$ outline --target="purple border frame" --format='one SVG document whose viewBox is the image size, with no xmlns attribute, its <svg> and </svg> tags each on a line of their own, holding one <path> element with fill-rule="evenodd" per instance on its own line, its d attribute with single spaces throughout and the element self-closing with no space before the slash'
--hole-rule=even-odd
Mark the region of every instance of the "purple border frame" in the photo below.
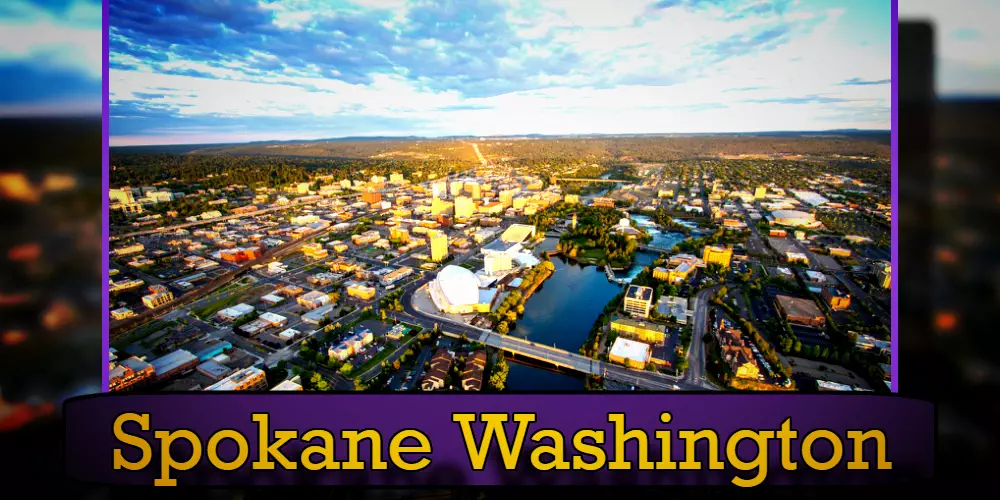
<svg viewBox="0 0 1000 500">
<path fill-rule="evenodd" d="M 101 392 L 107 392 L 109 385 L 109 296 L 109 238 L 110 234 L 109 229 L 109 148 L 109 0 L 103 0 L 102 33 L 103 68 L 102 73 L 103 88 L 102 105 L 102 249 L 102 334 L 102 379 Z"/>
<path fill-rule="evenodd" d="M 893 266 L 890 278 L 891 298 L 891 384 L 891 392 L 898 393 L 898 291 L 898 271 L 895 266 L 898 261 L 898 163 L 897 117 L 898 79 L 897 63 L 898 0 L 891 0 L 891 130 L 891 265 Z M 109 328 L 109 265 L 108 261 L 109 249 L 109 168 L 109 0 L 103 0 L 102 41 L 103 50 L 102 149 L 102 282 L 102 392 L 107 392 L 109 384 L 109 337 L 107 333 Z"/>
<path fill-rule="evenodd" d="M 890 350 L 891 354 L 891 392 L 899 393 L 898 368 L 899 363 L 898 354 L 898 271 L 897 267 L 898 259 L 898 146 L 897 131 L 898 127 L 897 114 L 898 84 L 898 47 L 897 43 L 898 29 L 898 0 L 890 0 L 892 24 L 891 29 L 891 131 L 891 249 L 890 247 L 892 268 L 890 277 L 891 313 L 891 346 Z"/>
</svg>

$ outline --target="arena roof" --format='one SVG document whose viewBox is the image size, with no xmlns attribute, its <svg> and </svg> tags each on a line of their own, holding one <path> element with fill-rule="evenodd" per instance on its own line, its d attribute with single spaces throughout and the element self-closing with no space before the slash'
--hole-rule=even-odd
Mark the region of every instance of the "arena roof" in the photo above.
<svg viewBox="0 0 1000 500">
<path fill-rule="evenodd" d="M 480 298 L 479 285 L 479 281 L 473 272 L 463 267 L 452 265 L 448 265 L 439 272 L 436 279 L 440 288 L 449 304 L 454 306 L 459 305 L 466 305 L 479 303 Z"/>
</svg>

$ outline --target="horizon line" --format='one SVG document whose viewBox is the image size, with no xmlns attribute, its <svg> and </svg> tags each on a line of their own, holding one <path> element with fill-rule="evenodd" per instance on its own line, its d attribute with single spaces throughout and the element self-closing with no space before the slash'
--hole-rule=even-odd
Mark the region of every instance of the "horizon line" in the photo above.
<svg viewBox="0 0 1000 500">
<path fill-rule="evenodd" d="M 849 128 L 841 129 L 807 130 L 785 130 L 710 132 L 664 132 L 642 133 L 584 133 L 550 134 L 533 133 L 480 135 L 474 134 L 446 135 L 355 135 L 307 139 L 261 140 L 234 142 L 155 143 L 120 145 L 109 145 L 109 149 L 117 149 L 147 147 L 222 146 L 231 146 L 263 144 L 289 144 L 331 141 L 372 140 L 382 139 L 389 140 L 436 140 L 459 139 L 543 138 L 588 137 L 668 137 L 701 136 L 756 135 L 781 134 L 883 133 L 891 133 L 891 128 L 882 129 L 878 128 L 865 129 Z M 113 140 L 116 136 L 108 136 Z"/>
</svg>

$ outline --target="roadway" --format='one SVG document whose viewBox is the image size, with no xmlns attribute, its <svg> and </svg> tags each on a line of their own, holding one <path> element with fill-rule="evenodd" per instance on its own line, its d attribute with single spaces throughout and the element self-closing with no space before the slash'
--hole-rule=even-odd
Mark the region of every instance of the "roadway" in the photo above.
<svg viewBox="0 0 1000 500">
<path fill-rule="evenodd" d="M 755 221 L 751 219 L 748 212 L 741 205 L 740 209 L 744 216 L 745 222 L 750 229 L 753 236 L 748 241 L 748 253 L 752 255 L 754 254 L 771 256 L 771 252 L 768 246 L 764 244 L 758 228 Z"/>
<path fill-rule="evenodd" d="M 477 143 L 473 142 L 471 144 L 479 160 L 484 167 L 488 167 L 488 163 L 487 161 L 481 153 L 480 151 Z"/>
<path fill-rule="evenodd" d="M 719 390 L 708 382 L 704 375 L 704 356 L 700 338 L 692 340 L 692 350 L 697 349 L 697 354 L 688 353 L 690 366 L 684 377 L 675 377 L 656 372 L 630 369 L 622 366 L 596 360 L 560 349 L 535 343 L 519 337 L 504 335 L 456 321 L 450 318 L 416 308 L 413 303 L 413 294 L 434 278 L 426 275 L 407 285 L 401 302 L 404 308 L 403 315 L 426 328 L 433 328 L 434 323 L 440 326 L 445 335 L 458 338 L 464 334 L 468 339 L 492 347 L 554 365 L 631 384 L 640 388 L 652 390 L 683 390 L 690 391 Z M 702 312 L 698 317 L 707 322 L 705 307 L 701 307 Z M 704 306 L 709 293 L 700 298 Z M 695 369 L 700 369 L 700 373 L 694 374 Z"/>
<path fill-rule="evenodd" d="M 717 290 L 719 286 L 703 289 L 696 295 L 692 332 L 691 344 L 686 354 L 688 367 L 681 379 L 685 384 L 698 387 L 694 390 L 719 390 L 708 381 L 706 374 L 705 353 L 703 337 L 708 330 L 708 300 Z"/>
<path fill-rule="evenodd" d="M 230 270 L 203 286 L 188 292 L 169 303 L 152 310 L 147 310 L 127 319 L 119 321 L 111 321 L 109 325 L 109 333 L 112 338 L 141 324 L 147 319 L 164 315 L 172 311 L 199 301 L 215 292 L 236 278 L 252 269 L 255 265 L 261 265 L 270 260 L 275 260 L 297 249 L 314 238 L 328 234 L 332 231 L 332 227 L 306 234 L 298 239 L 265 251 L 258 259 L 244 263 Z M 372 216 L 368 213 L 356 215 L 346 222 L 351 222 L 363 217 Z"/>
<path fill-rule="evenodd" d="M 114 241 L 122 239 L 140 236 L 168 233 L 175 230 L 184 228 L 216 223 L 228 220 L 255 216 L 273 212 L 286 210 L 300 206 L 310 204 L 315 204 L 316 201 L 308 202 L 296 202 L 281 206 L 276 206 L 251 212 L 236 214 L 232 214 L 220 217 L 196 221 L 161 227 L 155 229 L 138 231 L 110 236 L 109 241 Z M 325 198 L 323 199 L 336 199 L 356 197 L 361 195 L 361 193 L 353 193 L 351 194 L 341 195 Z"/>
</svg>

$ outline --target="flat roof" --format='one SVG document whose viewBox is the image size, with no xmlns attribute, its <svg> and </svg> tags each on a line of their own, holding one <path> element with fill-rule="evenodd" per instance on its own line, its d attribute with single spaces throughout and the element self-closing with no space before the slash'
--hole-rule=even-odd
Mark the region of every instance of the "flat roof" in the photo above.
<svg viewBox="0 0 1000 500">
<path fill-rule="evenodd" d="M 225 366 L 213 360 L 209 360 L 202 363 L 197 366 L 197 370 L 198 370 L 216 379 L 219 379 L 227 375 L 232 371 L 231 368 Z"/>
<path fill-rule="evenodd" d="M 823 316 L 815 302 L 809 299 L 805 299 L 782 295 L 777 295 L 776 300 L 787 315 L 793 316 L 810 317 L 818 317 Z"/>
<path fill-rule="evenodd" d="M 626 298 L 642 300 L 647 301 L 651 301 L 653 293 L 653 289 L 649 287 L 640 286 L 636 285 L 630 285 L 628 289 L 626 294 Z"/>
<path fill-rule="evenodd" d="M 536 230 L 535 226 L 522 224 L 512 224 L 501 236 L 501 240 L 514 243 L 521 243 L 534 234 Z"/>
<path fill-rule="evenodd" d="M 666 326 L 648 322 L 635 320 L 630 318 L 619 317 L 612 320 L 612 323 L 629 326 L 635 328 L 636 328 L 664 333 L 666 332 Z"/>
<path fill-rule="evenodd" d="M 299 391 L 303 390 L 301 385 L 291 380 L 284 380 L 271 389 L 273 391 Z"/>
<path fill-rule="evenodd" d="M 334 306 L 333 304 L 326 304 L 315 309 L 301 316 L 301 319 L 308 321 L 310 320 L 315 321 L 319 321 L 327 315 L 333 310 Z"/>
<path fill-rule="evenodd" d="M 286 317 L 273 313 L 269 312 L 265 312 L 260 314 L 259 318 L 272 323 L 282 323 L 288 320 Z"/>
<path fill-rule="evenodd" d="M 166 373 L 187 363 L 198 360 L 198 357 L 186 350 L 178 349 L 150 362 L 157 374 L 161 374 Z"/>
<path fill-rule="evenodd" d="M 621 337 L 617 337 L 609 354 L 616 356 L 645 363 L 650 350 L 650 345 Z"/>
<path fill-rule="evenodd" d="M 252 312 L 255 308 L 249 304 L 242 303 L 220 310 L 217 314 L 232 318 L 237 318 L 248 314 Z"/>
</svg>

